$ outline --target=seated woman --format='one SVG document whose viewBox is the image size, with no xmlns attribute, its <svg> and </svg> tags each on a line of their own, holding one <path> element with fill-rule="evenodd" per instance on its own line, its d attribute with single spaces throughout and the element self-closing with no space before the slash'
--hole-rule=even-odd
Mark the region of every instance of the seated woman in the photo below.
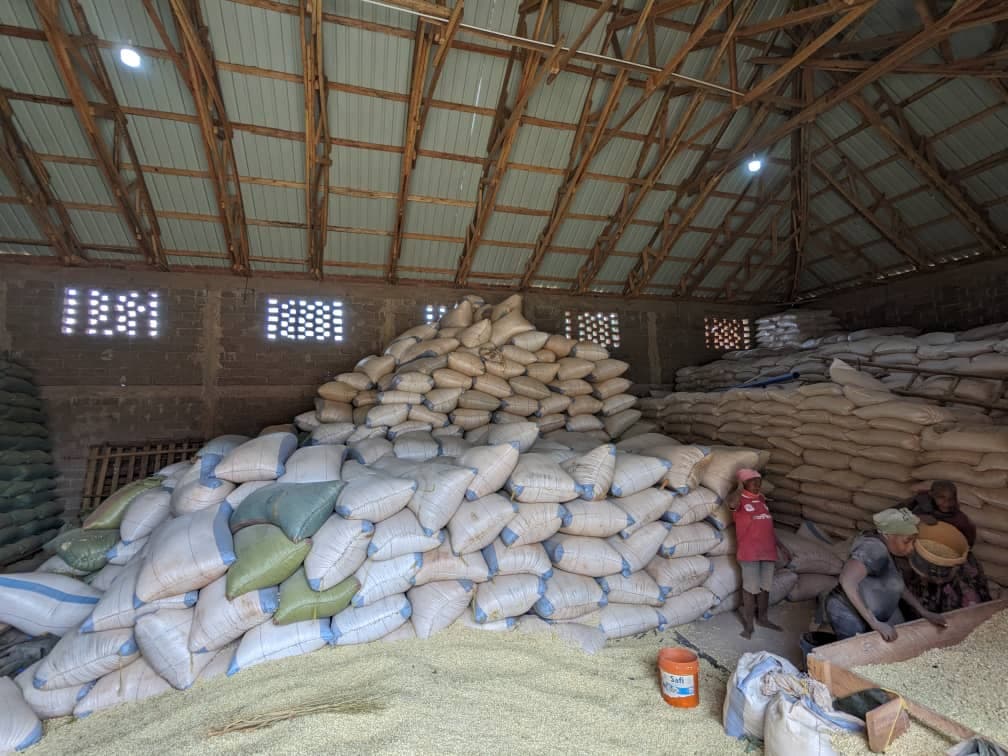
<svg viewBox="0 0 1008 756">
<path fill-rule="evenodd" d="M 874 515 L 873 520 L 877 530 L 863 533 L 855 539 L 840 575 L 839 584 L 825 599 L 825 611 L 836 635 L 842 640 L 875 629 L 887 643 L 896 639 L 897 633 L 893 626 L 904 621 L 898 607 L 901 599 L 934 625 L 945 626 L 945 620 L 939 615 L 926 610 L 905 587 L 903 576 L 893 558 L 908 556 L 913 548 L 919 518 L 905 509 L 886 509 Z"/>
<path fill-rule="evenodd" d="M 988 583 L 982 567 L 971 550 L 966 561 L 951 580 L 945 583 L 935 583 L 909 569 L 909 564 L 901 565 L 907 587 L 926 609 L 932 612 L 944 612 L 992 600 Z M 956 485 L 951 481 L 937 480 L 932 483 L 929 492 L 922 492 L 904 504 L 927 525 L 942 522 L 952 525 L 960 531 L 972 549 L 976 538 L 976 528 L 969 518 L 960 508 Z"/>
</svg>

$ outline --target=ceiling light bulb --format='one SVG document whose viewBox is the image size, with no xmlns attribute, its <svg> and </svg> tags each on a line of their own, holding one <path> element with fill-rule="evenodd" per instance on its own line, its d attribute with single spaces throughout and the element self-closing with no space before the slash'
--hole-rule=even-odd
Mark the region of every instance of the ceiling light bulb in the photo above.
<svg viewBox="0 0 1008 756">
<path fill-rule="evenodd" d="M 131 68 L 138 68 L 141 64 L 141 57 L 133 48 L 123 47 L 120 52 L 120 59 L 123 64 Z"/>
<path fill-rule="evenodd" d="M 747 168 L 750 173 L 756 173 L 760 171 L 762 167 L 762 161 L 754 158 L 747 163 Z"/>
</svg>

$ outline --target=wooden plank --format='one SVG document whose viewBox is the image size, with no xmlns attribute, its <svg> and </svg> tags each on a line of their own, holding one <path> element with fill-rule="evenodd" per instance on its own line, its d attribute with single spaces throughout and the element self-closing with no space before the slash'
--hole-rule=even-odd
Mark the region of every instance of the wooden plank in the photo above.
<svg viewBox="0 0 1008 756">
<path fill-rule="evenodd" d="M 886 642 L 874 631 L 816 648 L 808 657 L 808 666 L 811 676 L 827 685 L 834 697 L 840 697 L 879 686 L 868 678 L 852 671 L 852 668 L 869 665 L 898 663 L 913 658 L 930 649 L 952 646 L 964 640 L 974 629 L 997 613 L 1008 608 L 1008 600 L 1003 599 L 948 612 L 943 615 L 948 623 L 948 628 L 939 628 L 922 619 L 896 626 L 897 638 L 891 642 Z M 934 729 L 951 737 L 965 739 L 975 734 L 971 729 L 960 723 L 916 702 L 903 691 L 895 691 L 903 696 L 912 717 Z"/>
<path fill-rule="evenodd" d="M 327 221 L 330 154 L 333 142 L 329 135 L 326 80 L 323 49 L 322 0 L 299 0 L 300 34 L 305 112 L 305 209 L 308 232 L 307 265 L 312 277 L 321 280 L 324 270 L 323 264 L 328 227 Z"/>
</svg>

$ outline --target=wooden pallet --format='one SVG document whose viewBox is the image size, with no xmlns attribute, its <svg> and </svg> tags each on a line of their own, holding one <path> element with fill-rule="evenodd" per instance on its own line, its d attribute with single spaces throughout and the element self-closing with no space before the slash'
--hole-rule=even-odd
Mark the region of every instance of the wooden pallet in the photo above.
<svg viewBox="0 0 1008 756">
<path fill-rule="evenodd" d="M 198 439 L 155 441 L 137 445 L 111 445 L 107 444 L 92 446 L 89 451 L 80 511 L 82 516 L 92 511 L 107 497 L 129 483 L 149 476 L 167 465 L 191 458 L 203 445 L 205 441 Z"/>
<path fill-rule="evenodd" d="M 851 671 L 856 667 L 878 664 L 891 664 L 911 659 L 930 649 L 952 646 L 964 640 L 975 628 L 1000 611 L 1008 609 L 1008 600 L 1003 599 L 945 613 L 948 628 L 939 628 L 924 620 L 918 620 L 896 626 L 898 637 L 892 642 L 885 642 L 877 632 L 872 632 L 816 648 L 808 657 L 807 664 L 811 676 L 827 685 L 833 696 L 838 698 L 879 686 L 868 678 Z M 894 691 L 902 695 L 911 716 L 934 730 L 952 738 L 961 740 L 973 737 L 976 733 L 964 725 L 916 702 L 902 691 Z"/>
</svg>

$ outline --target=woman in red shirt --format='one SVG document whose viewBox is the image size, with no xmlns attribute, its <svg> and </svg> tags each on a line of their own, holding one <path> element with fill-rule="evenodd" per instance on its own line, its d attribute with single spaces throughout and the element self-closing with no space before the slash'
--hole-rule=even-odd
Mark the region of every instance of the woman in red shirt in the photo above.
<svg viewBox="0 0 1008 756">
<path fill-rule="evenodd" d="M 772 516 L 768 510 L 765 497 L 760 493 L 761 483 L 761 473 L 752 469 L 738 470 L 737 477 L 741 487 L 737 497 L 728 502 L 734 514 L 737 543 L 737 558 L 742 572 L 742 601 L 740 612 L 743 624 L 742 638 L 751 638 L 755 623 L 775 631 L 781 631 L 780 627 L 768 619 L 769 598 L 777 556 L 777 547 Z"/>
</svg>

